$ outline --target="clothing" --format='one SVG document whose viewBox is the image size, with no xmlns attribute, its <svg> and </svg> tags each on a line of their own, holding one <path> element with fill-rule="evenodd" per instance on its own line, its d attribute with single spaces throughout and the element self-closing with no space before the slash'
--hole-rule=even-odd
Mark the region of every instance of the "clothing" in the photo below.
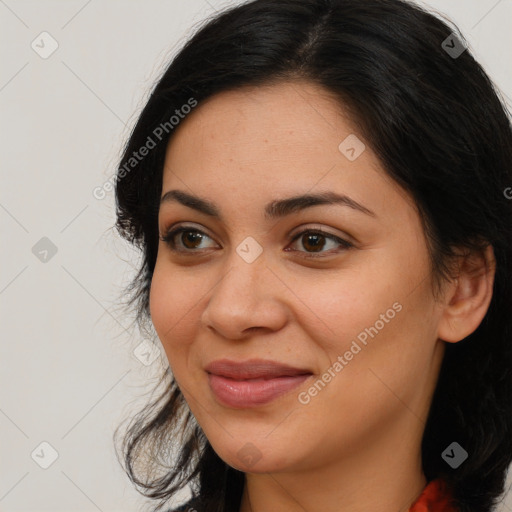
<svg viewBox="0 0 512 512">
<path fill-rule="evenodd" d="M 437 479 L 430 482 L 424 489 L 418 498 L 410 507 L 409 512 L 457 512 L 457 507 L 451 504 L 451 495 L 445 483 L 442 479 Z"/>
<path fill-rule="evenodd" d="M 458 512 L 457 507 L 451 504 L 451 495 L 445 483 L 442 479 L 437 479 L 432 481 L 424 488 L 422 492 L 411 506 L 408 512 Z M 170 512 L 202 512 L 198 506 L 197 498 L 192 500 L 176 509 L 168 511 Z"/>
</svg>

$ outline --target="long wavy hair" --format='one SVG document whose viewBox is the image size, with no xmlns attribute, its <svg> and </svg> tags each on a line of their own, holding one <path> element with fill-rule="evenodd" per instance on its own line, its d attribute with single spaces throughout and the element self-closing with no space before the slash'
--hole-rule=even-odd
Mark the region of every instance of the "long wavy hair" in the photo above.
<svg viewBox="0 0 512 512">
<path fill-rule="evenodd" d="M 507 470 L 512 460 L 512 193 L 512 136 L 510 112 L 496 87 L 473 56 L 462 34 L 452 22 L 405 0 L 255 0 L 227 9 L 204 23 L 189 39 L 157 81 L 124 148 L 116 178 L 117 231 L 142 253 L 140 268 L 125 292 L 141 326 L 150 326 L 149 293 L 159 240 L 157 220 L 166 147 L 176 128 L 177 111 L 183 116 L 192 109 L 184 107 L 230 89 L 306 79 L 335 94 L 384 166 L 388 175 L 412 196 L 419 210 L 427 239 L 434 283 L 450 278 L 455 247 L 477 252 L 492 244 L 497 262 L 492 301 L 484 319 L 475 331 L 460 343 L 448 343 L 422 439 L 422 466 L 427 480 L 445 479 L 461 512 L 490 512 L 503 493 Z M 238 512 L 245 476 L 218 458 L 195 419 L 168 367 L 157 384 L 164 388 L 158 397 L 139 411 L 124 434 L 121 448 L 123 468 L 141 493 L 157 502 L 157 512 L 179 491 L 189 485 L 204 511 Z M 440 455 L 455 440 L 470 454 L 467 460 L 456 469 L 450 468 Z M 144 146 L 152 148 L 135 163 L 134 154 Z"/>
</svg>

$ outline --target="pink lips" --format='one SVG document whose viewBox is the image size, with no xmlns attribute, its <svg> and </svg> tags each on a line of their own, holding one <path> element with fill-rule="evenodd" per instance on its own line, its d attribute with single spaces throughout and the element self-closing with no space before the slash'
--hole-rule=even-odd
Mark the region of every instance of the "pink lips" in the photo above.
<svg viewBox="0 0 512 512">
<path fill-rule="evenodd" d="M 272 361 L 257 359 L 253 359 L 242 362 L 237 362 L 224 359 L 215 361 L 204 367 L 208 374 L 210 388 L 220 402 L 234 408 L 243 408 L 252 407 L 268 403 L 298 386 L 313 374 L 309 370 L 296 368 Z"/>
</svg>

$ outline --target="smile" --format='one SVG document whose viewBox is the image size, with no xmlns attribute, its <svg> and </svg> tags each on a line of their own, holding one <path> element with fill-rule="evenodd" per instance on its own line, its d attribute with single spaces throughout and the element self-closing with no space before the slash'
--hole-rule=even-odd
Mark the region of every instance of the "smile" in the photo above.
<svg viewBox="0 0 512 512">
<path fill-rule="evenodd" d="M 235 408 L 246 408 L 266 404 L 274 400 L 297 387 L 313 374 L 309 370 L 296 368 L 272 361 L 258 360 L 253 359 L 245 362 L 237 362 L 225 360 L 215 361 L 205 368 L 208 374 L 209 385 L 216 398 L 224 405 Z"/>
</svg>

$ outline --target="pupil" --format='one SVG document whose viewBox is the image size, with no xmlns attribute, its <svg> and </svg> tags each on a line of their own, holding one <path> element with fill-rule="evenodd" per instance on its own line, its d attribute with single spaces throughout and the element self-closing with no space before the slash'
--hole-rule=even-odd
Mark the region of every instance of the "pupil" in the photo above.
<svg viewBox="0 0 512 512">
<path fill-rule="evenodd" d="M 325 240 L 324 239 L 323 243 L 318 244 L 318 239 L 323 238 L 324 238 L 323 235 L 313 234 L 307 234 L 309 235 L 305 235 L 306 239 L 306 243 L 304 243 L 304 247 L 309 250 L 308 245 L 313 245 L 312 250 L 317 252 L 321 249 L 322 249 L 325 244 Z M 310 244 L 310 239 L 316 239 L 316 243 Z"/>
<path fill-rule="evenodd" d="M 191 248 L 188 244 L 190 241 L 192 245 L 192 249 L 194 246 L 195 248 L 194 241 L 199 241 L 199 243 L 201 239 L 201 235 L 198 233 L 190 232 L 186 232 L 185 235 L 185 240 L 184 244 L 186 247 Z"/>
</svg>

